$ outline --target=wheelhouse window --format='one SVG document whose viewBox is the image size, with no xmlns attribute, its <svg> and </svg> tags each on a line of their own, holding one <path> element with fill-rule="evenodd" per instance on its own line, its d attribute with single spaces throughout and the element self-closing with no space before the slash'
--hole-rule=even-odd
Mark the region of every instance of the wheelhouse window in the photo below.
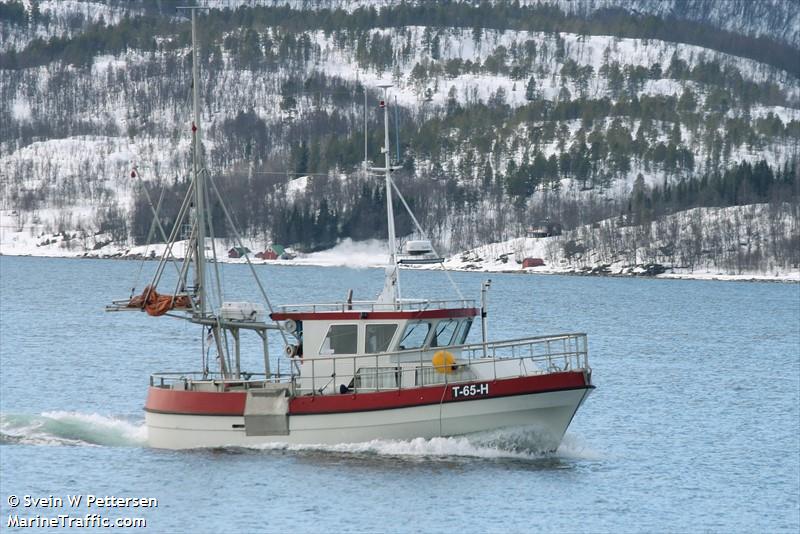
<svg viewBox="0 0 800 534">
<path fill-rule="evenodd" d="M 357 341 L 358 337 L 357 330 L 357 325 L 331 325 L 320 349 L 320 354 L 357 354 Z"/>
<path fill-rule="evenodd" d="M 431 324 L 427 322 L 412 322 L 407 325 L 399 343 L 399 348 L 402 350 L 406 350 L 419 348 L 423 346 L 428 336 L 431 326 Z"/>
<path fill-rule="evenodd" d="M 397 329 L 398 324 L 368 324 L 366 327 L 366 353 L 371 353 L 384 352 L 388 350 L 391 342 Z"/>
<path fill-rule="evenodd" d="M 466 339 L 469 333 L 473 320 L 474 319 L 470 318 L 464 321 L 459 335 L 458 336 L 458 342 L 455 344 L 462 345 L 466 343 Z"/>
<path fill-rule="evenodd" d="M 443 320 L 436 324 L 430 344 L 431 347 L 440 347 L 453 345 L 455 340 L 459 322 L 455 320 Z"/>
</svg>

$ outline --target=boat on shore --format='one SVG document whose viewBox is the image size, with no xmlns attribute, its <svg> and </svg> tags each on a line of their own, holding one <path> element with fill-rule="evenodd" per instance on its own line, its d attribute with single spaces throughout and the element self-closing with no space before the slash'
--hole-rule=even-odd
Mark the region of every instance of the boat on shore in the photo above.
<svg viewBox="0 0 800 534">
<path fill-rule="evenodd" d="M 113 302 L 108 311 L 143 311 L 153 316 L 172 316 L 191 322 L 201 329 L 200 371 L 151 374 L 145 407 L 149 446 L 171 449 L 255 445 L 272 442 L 324 444 L 453 436 L 520 426 L 535 428 L 544 451 L 557 448 L 576 412 L 594 388 L 585 333 L 571 333 L 492 342 L 487 340 L 487 280 L 481 287 L 480 304 L 461 295 L 449 301 L 402 297 L 399 266 L 417 261 L 427 264 L 442 259 L 427 241 L 415 241 L 400 253 L 394 231 L 393 190 L 408 207 L 391 177 L 387 98 L 381 101 L 385 124 L 384 167 L 371 169 L 383 175 L 386 189 L 389 251 L 383 289 L 374 301 L 354 301 L 351 290 L 342 302 L 273 306 L 252 264 L 245 256 L 264 303 L 222 301 L 210 200 L 218 201 L 230 227 L 234 224 L 213 179 L 201 165 L 197 62 L 193 62 L 194 120 L 192 124 L 193 167 L 191 184 L 152 280 L 139 295 Z M 240 338 L 249 331 L 261 339 L 264 373 L 254 374 L 242 371 Z M 181 228 L 190 227 L 189 253 L 179 260 L 171 254 Z M 288 369 L 275 368 L 269 350 L 271 336 L 279 336 Z M 165 270 L 174 263 L 177 280 L 167 292 L 159 293 Z M 479 321 L 482 342 L 466 344 L 468 334 Z M 155 205 L 152 235 L 158 231 L 166 237 Z M 196 57 L 195 12 L 192 8 L 193 50 Z M 219 367 L 211 372 L 211 361 Z"/>
</svg>

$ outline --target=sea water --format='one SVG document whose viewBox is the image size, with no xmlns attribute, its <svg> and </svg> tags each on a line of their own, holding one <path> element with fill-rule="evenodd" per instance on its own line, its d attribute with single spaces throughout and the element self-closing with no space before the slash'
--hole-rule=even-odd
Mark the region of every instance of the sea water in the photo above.
<svg viewBox="0 0 800 534">
<path fill-rule="evenodd" d="M 262 447 L 185 451 L 148 449 L 142 409 L 150 372 L 199 370 L 200 331 L 193 325 L 171 318 L 151 318 L 139 312 L 104 313 L 106 303 L 145 286 L 155 264 L 117 261 L 0 257 L 0 530 L 6 530 L 9 518 L 101 515 L 108 518 L 141 517 L 148 526 L 121 531 L 178 532 L 289 531 L 366 532 L 650 532 L 654 531 L 797 532 L 800 522 L 800 285 L 792 284 L 464 273 L 451 274 L 456 285 L 467 298 L 478 297 L 481 281 L 490 277 L 488 329 L 492 340 L 568 332 L 587 332 L 595 391 L 579 411 L 557 453 L 540 453 L 534 431 L 524 428 L 471 436 L 324 446 L 271 445 Z M 382 285 L 380 269 L 255 266 L 274 303 L 327 302 L 344 298 L 351 287 L 357 299 L 373 298 Z M 9 506 L 10 498 L 66 498 L 70 495 L 156 498 L 156 508 L 74 507 Z M 409 297 L 457 297 L 441 271 L 403 271 L 402 294 Z M 223 265 L 225 300 L 257 300 L 259 293 L 245 265 Z M 245 341 L 244 368 L 259 372 L 258 340 Z M 470 340 L 480 338 L 476 324 Z"/>
</svg>

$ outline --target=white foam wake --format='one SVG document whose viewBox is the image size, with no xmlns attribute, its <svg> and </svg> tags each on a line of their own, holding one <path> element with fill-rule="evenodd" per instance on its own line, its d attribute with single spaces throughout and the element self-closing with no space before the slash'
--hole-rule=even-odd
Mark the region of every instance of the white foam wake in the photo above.
<svg viewBox="0 0 800 534">
<path fill-rule="evenodd" d="M 23 414 L 0 414 L 0 443 L 13 443 L 56 446 L 71 445 L 112 446 L 140 446 L 146 443 L 147 431 L 143 421 L 134 421 L 122 418 L 76 412 L 54 411 L 37 415 Z"/>
<path fill-rule="evenodd" d="M 545 438 L 533 428 L 516 428 L 484 433 L 453 437 L 417 438 L 409 440 L 376 440 L 360 443 L 326 444 L 303 444 L 267 443 L 251 447 L 261 450 L 318 451 L 349 454 L 371 454 L 380 456 L 415 457 L 430 459 L 476 458 L 491 459 L 514 459 L 533 460 L 551 457 L 590 460 L 599 460 L 601 456 L 590 449 L 568 434 L 554 453 L 552 449 L 551 441 Z"/>
<path fill-rule="evenodd" d="M 382 266 L 388 262 L 388 251 L 385 243 L 378 240 L 354 241 L 348 237 L 334 247 L 330 249 L 301 256 L 291 261 L 296 264 L 301 264 L 331 266 L 341 266 L 355 268 L 362 268 Z"/>
<path fill-rule="evenodd" d="M 315 451 L 343 454 L 384 456 L 442 460 L 457 458 L 508 459 L 532 460 L 546 458 L 560 458 L 582 460 L 601 460 L 601 455 L 593 451 L 573 435 L 567 434 L 556 451 L 552 453 L 552 442 L 532 428 L 518 428 L 454 437 L 417 438 L 409 440 L 375 440 L 359 443 L 325 444 L 293 444 L 277 442 L 254 445 L 247 448 L 262 450 L 277 450 L 294 452 Z M 52 411 L 37 415 L 21 414 L 0 414 L 0 444 L 18 444 L 56 446 L 146 446 L 147 430 L 143 421 L 124 418 L 76 412 Z"/>
</svg>

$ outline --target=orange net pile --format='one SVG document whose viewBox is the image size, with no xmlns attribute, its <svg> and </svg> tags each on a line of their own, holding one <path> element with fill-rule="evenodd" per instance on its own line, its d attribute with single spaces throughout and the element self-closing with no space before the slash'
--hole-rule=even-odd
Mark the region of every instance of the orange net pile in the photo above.
<svg viewBox="0 0 800 534">
<path fill-rule="evenodd" d="M 190 300 L 188 296 L 184 295 L 162 295 L 156 292 L 155 288 L 148 285 L 144 290 L 142 294 L 134 297 L 129 301 L 127 307 L 144 309 L 150 316 L 160 316 L 165 314 L 169 311 L 177 308 L 186 309 L 190 307 Z"/>
</svg>

